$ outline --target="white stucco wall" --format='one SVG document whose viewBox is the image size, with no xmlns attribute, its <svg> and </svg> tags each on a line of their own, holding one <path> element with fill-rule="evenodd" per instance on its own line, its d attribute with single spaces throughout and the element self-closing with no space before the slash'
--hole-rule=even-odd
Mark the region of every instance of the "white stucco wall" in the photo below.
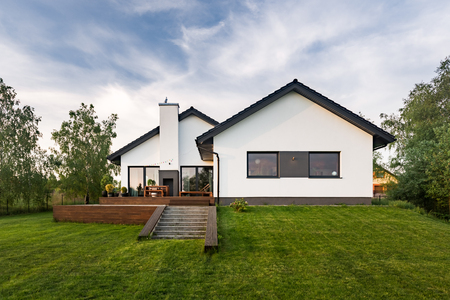
<svg viewBox="0 0 450 300">
<path fill-rule="evenodd" d="M 169 170 L 174 168 L 174 162 L 170 164 L 161 162 L 178 156 L 179 166 L 212 166 L 213 162 L 202 161 L 195 142 L 195 138 L 213 127 L 208 123 L 195 116 L 191 115 L 180 122 L 176 119 L 178 126 L 177 130 L 170 131 L 172 133 L 178 131 L 178 143 L 179 147 L 178 151 L 173 151 L 172 145 L 169 152 L 167 149 L 161 149 L 160 139 L 161 133 L 129 151 L 121 156 L 121 176 L 122 186 L 128 186 L 128 166 L 147 166 L 157 164 L 161 170 Z M 169 146 L 175 143 L 169 140 Z M 162 155 L 166 152 L 166 156 Z M 176 170 L 180 170 L 178 166 Z"/>
<path fill-rule="evenodd" d="M 309 100 L 296 93 L 292 92 L 238 123 L 214 137 L 214 151 L 220 154 L 220 197 L 372 197 L 372 136 Z M 340 152 L 340 178 L 327 179 L 323 178 L 281 178 L 267 179 L 247 178 L 247 151 L 333 151 Z M 215 174 L 215 188 L 214 192 L 217 196 L 217 174 Z"/>
<path fill-rule="evenodd" d="M 122 186 L 126 186 L 129 190 L 128 183 L 128 166 L 147 166 L 153 164 L 158 164 L 160 161 L 160 144 L 159 135 L 155 136 L 136 147 L 121 156 L 121 178 Z"/>
<path fill-rule="evenodd" d="M 197 137 L 212 128 L 213 126 L 210 124 L 193 115 L 192 115 L 179 122 L 179 158 L 180 166 L 212 166 L 214 162 L 202 161 L 195 141 L 196 137 Z"/>
<path fill-rule="evenodd" d="M 160 112 L 160 158 L 159 158 L 161 162 L 171 162 L 169 163 L 164 163 L 160 165 L 160 170 L 179 170 L 179 128 L 178 124 L 179 112 L 179 108 L 178 104 L 161 103 L 159 104 Z"/>
</svg>

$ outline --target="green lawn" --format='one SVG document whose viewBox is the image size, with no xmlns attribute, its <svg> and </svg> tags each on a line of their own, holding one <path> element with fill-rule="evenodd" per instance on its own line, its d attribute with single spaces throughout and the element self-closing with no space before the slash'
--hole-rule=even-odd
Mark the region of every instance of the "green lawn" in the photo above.
<svg viewBox="0 0 450 300">
<path fill-rule="evenodd" d="M 28 215 L 0 217 L 0 299 L 21 299 L 36 298 L 73 299 L 122 298 L 131 299 L 232 298 L 255 299 L 379 299 L 450 299 L 450 224 L 409 211 L 391 207 L 344 206 L 326 207 L 304 206 L 288 206 L 280 207 L 262 206 L 252 207 L 245 213 L 235 213 L 228 207 L 219 207 L 218 214 L 220 251 L 213 254 L 202 254 L 203 240 L 173 241 L 148 240 L 138 242 L 136 238 L 143 226 L 96 224 L 59 223 L 53 222 L 51 213 L 40 213 Z"/>
</svg>

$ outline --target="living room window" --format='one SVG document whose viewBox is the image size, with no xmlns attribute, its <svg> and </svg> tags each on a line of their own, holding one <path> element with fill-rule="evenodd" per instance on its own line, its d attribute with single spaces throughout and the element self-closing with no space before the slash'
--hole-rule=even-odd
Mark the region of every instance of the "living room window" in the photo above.
<svg viewBox="0 0 450 300">
<path fill-rule="evenodd" d="M 278 152 L 247 152 L 247 178 L 278 178 Z"/>
<path fill-rule="evenodd" d="M 309 178 L 340 178 L 339 163 L 339 159 L 340 155 L 339 152 L 309 152 Z"/>
<path fill-rule="evenodd" d="M 213 168 L 208 166 L 202 166 L 200 167 L 181 167 L 181 179 L 182 191 L 193 191 L 212 192 L 213 184 Z"/>
</svg>

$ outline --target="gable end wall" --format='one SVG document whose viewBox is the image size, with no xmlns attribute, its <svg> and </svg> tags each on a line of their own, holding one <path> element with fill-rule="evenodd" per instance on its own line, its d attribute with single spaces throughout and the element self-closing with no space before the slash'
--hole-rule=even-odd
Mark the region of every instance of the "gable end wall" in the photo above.
<svg viewBox="0 0 450 300">
<path fill-rule="evenodd" d="M 367 198 L 372 196 L 372 136 L 346 121 L 295 92 L 291 92 L 214 137 L 214 150 L 220 154 L 220 198 L 261 197 L 313 197 L 322 198 L 330 197 Z M 340 152 L 340 179 L 286 178 L 279 178 L 263 179 L 247 178 L 247 151 L 335 151 Z M 215 184 L 215 195 L 217 195 L 217 184 Z"/>
</svg>

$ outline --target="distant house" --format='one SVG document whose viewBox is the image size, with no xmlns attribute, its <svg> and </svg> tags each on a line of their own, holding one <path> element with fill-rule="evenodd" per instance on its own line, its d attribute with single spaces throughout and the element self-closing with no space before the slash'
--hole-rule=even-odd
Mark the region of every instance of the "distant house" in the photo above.
<svg viewBox="0 0 450 300">
<path fill-rule="evenodd" d="M 380 167 L 379 169 L 374 171 L 373 174 L 373 197 L 386 196 L 387 186 L 390 182 L 397 182 L 397 179 L 394 174 L 384 168 Z"/>
<path fill-rule="evenodd" d="M 384 147 L 395 140 L 394 136 L 299 82 L 295 80 L 290 83 L 219 124 L 214 120 L 192 107 L 180 114 L 178 103 L 160 103 L 160 125 L 109 156 L 109 160 L 122 166 L 122 185 L 127 186 L 132 195 L 137 195 L 139 184 L 146 185 L 149 178 L 162 185 L 169 185 L 170 195 L 178 195 L 178 191 L 211 191 L 220 204 L 228 204 L 236 198 L 244 198 L 251 204 L 325 204 L 346 203 L 351 204 L 370 203 L 372 195 L 372 150 Z"/>
</svg>

